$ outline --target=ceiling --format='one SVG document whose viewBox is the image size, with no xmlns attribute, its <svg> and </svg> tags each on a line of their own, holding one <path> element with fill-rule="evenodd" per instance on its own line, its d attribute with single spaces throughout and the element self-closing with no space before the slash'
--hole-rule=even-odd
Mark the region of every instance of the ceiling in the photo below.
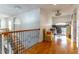
<svg viewBox="0 0 79 59">
<path fill-rule="evenodd" d="M 57 17 L 55 15 L 57 10 L 59 10 L 62 15 L 60 16 L 67 15 L 71 15 L 72 14 L 75 7 L 75 5 L 71 4 L 59 4 L 55 5 L 50 5 L 47 7 L 43 7 L 44 12 L 46 9 L 46 12 L 49 11 L 47 12 L 52 14 L 52 16 Z"/>
<path fill-rule="evenodd" d="M 61 12 L 68 13 L 73 12 L 70 10 L 72 10 L 74 5 L 70 4 L 72 5 L 68 4 L 59 4 L 61 5 L 57 4 L 59 5 L 47 4 L 0 4 L 0 16 L 1 14 L 4 15 L 14 16 L 20 14 L 24 12 L 26 12 L 33 9 L 37 8 L 41 8 L 47 11 L 47 12 L 51 12 L 49 11 L 54 12 L 57 10 L 60 10 Z"/>
</svg>

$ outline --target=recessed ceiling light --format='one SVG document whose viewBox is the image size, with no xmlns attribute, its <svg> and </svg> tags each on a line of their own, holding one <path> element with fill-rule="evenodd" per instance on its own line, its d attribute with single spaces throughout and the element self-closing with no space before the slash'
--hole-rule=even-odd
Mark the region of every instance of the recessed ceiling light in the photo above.
<svg viewBox="0 0 79 59">
<path fill-rule="evenodd" d="M 55 5 L 57 4 L 52 4 Z"/>
<path fill-rule="evenodd" d="M 16 7 L 15 5 L 15 9 L 22 9 L 22 7 L 17 5 Z"/>
</svg>

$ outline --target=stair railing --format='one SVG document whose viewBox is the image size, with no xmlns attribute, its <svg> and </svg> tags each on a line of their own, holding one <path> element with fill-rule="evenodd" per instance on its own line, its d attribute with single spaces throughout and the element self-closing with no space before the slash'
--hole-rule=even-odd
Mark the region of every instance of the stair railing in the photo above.
<svg viewBox="0 0 79 59">
<path fill-rule="evenodd" d="M 15 31 L 5 32 L 2 33 L 2 37 L 4 40 L 4 52 L 7 54 L 11 53 L 12 54 L 22 54 L 25 50 L 29 48 L 35 44 L 38 43 L 39 39 L 40 31 L 40 29 L 31 29 L 29 30 L 19 30 Z"/>
</svg>

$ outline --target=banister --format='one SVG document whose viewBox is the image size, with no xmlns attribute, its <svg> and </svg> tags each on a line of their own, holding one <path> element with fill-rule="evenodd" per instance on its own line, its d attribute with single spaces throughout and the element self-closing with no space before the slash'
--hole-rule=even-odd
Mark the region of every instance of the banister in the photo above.
<svg viewBox="0 0 79 59">
<path fill-rule="evenodd" d="M 37 29 L 31 29 L 23 30 L 9 31 L 3 32 L 1 33 L 2 39 L 5 41 L 3 42 L 7 41 L 7 43 L 11 43 L 10 44 L 9 48 L 6 48 L 9 49 L 11 53 L 12 53 L 16 54 L 17 52 L 17 54 L 22 53 L 24 52 L 22 51 L 24 51 L 28 48 L 35 44 L 39 41 L 39 37 L 40 29 L 39 28 Z M 32 45 L 27 44 L 30 43 Z M 7 51 L 5 48 L 4 50 Z M 6 44 L 5 42 L 4 46 Z M 32 40 L 31 41 L 31 39 L 32 39 Z"/>
<path fill-rule="evenodd" d="M 39 29 L 29 29 L 27 30 L 19 30 L 13 31 L 3 32 L 0 34 L 10 33 L 14 33 L 21 32 L 30 31 L 41 30 Z"/>
</svg>

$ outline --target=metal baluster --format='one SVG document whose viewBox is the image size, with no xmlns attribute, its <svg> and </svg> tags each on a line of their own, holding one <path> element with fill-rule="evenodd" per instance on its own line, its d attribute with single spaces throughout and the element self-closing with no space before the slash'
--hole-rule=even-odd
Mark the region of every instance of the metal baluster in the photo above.
<svg viewBox="0 0 79 59">
<path fill-rule="evenodd" d="M 23 49 L 24 37 L 24 33 L 22 31 L 22 37 L 21 48 L 21 52 L 22 54 L 24 47 Z"/>
<path fill-rule="evenodd" d="M 6 46 L 7 44 L 6 50 L 6 54 L 9 54 L 9 40 L 8 42 L 9 38 L 9 34 L 7 37 L 7 42 Z"/>
<path fill-rule="evenodd" d="M 31 35 L 29 31 L 28 30 L 29 35 L 28 36 L 28 41 L 29 39 L 28 43 L 30 43 L 30 39 Z"/>
<path fill-rule="evenodd" d="M 11 38 L 10 41 L 11 49 L 11 53 L 13 53 L 12 49 L 13 51 L 13 47 L 12 38 L 12 33 L 10 33 Z"/>
<path fill-rule="evenodd" d="M 21 49 L 22 37 L 22 32 L 20 32 L 21 39 L 20 40 L 20 44 L 19 51 L 21 54 Z"/>
<path fill-rule="evenodd" d="M 27 48 L 28 46 L 27 41 L 28 37 L 27 39 L 27 34 L 28 34 L 26 30 L 25 33 L 25 40 L 24 47 Z"/>
<path fill-rule="evenodd" d="M 18 50 L 19 54 L 20 52 L 21 44 L 20 46 L 21 42 L 21 39 L 18 38 L 19 42 L 19 46 Z M 19 31 L 18 33 L 20 33 Z"/>
<path fill-rule="evenodd" d="M 17 46 L 16 44 L 17 55 L 19 53 L 18 50 L 19 44 L 18 46 L 19 42 L 19 41 L 17 37 L 17 32 L 15 38 L 16 39 L 16 41 L 15 39 Z"/>
<path fill-rule="evenodd" d="M 17 46 L 16 42 L 17 44 L 16 37 L 16 33 L 14 31 L 14 45 L 16 52 L 15 50 L 16 55 L 18 52 L 16 46 Z"/>
<path fill-rule="evenodd" d="M 23 52 L 25 48 L 24 47 L 22 42 L 22 52 Z M 23 35 L 23 42 L 25 42 L 24 39 L 24 32 L 22 33 Z"/>
<path fill-rule="evenodd" d="M 20 36 L 21 36 L 20 40 L 20 44 L 19 51 L 21 55 L 22 43 L 22 32 L 20 32 Z"/>
<path fill-rule="evenodd" d="M 16 43 L 15 41 L 16 47 L 16 51 L 18 55 L 18 43 L 19 45 L 18 35 L 16 31 L 15 39 Z"/>
<path fill-rule="evenodd" d="M 18 40 L 19 38 L 19 45 L 21 40 L 20 36 L 20 32 L 18 32 L 19 36 Z M 20 51 L 19 50 L 19 52 L 20 52 Z"/>
<path fill-rule="evenodd" d="M 12 44 L 13 48 L 13 53 L 15 53 L 15 48 L 14 37 L 14 33 L 12 33 L 12 42 L 13 46 Z"/>
<path fill-rule="evenodd" d="M 25 47 L 26 40 L 25 42 L 26 38 L 26 37 L 25 33 L 27 32 L 23 32 L 23 39 L 24 37 L 23 42 L 24 42 L 23 45 L 24 49 Z M 24 52 L 24 51 L 23 50 L 23 52 Z"/>
<path fill-rule="evenodd" d="M 27 48 L 27 32 L 25 32 L 25 38 L 24 42 L 25 40 L 24 47 Z"/>
<path fill-rule="evenodd" d="M 21 52 L 22 46 L 21 46 L 23 38 L 22 37 L 22 31 L 21 33 L 21 37 L 20 44 L 19 51 L 21 55 Z"/>
</svg>

